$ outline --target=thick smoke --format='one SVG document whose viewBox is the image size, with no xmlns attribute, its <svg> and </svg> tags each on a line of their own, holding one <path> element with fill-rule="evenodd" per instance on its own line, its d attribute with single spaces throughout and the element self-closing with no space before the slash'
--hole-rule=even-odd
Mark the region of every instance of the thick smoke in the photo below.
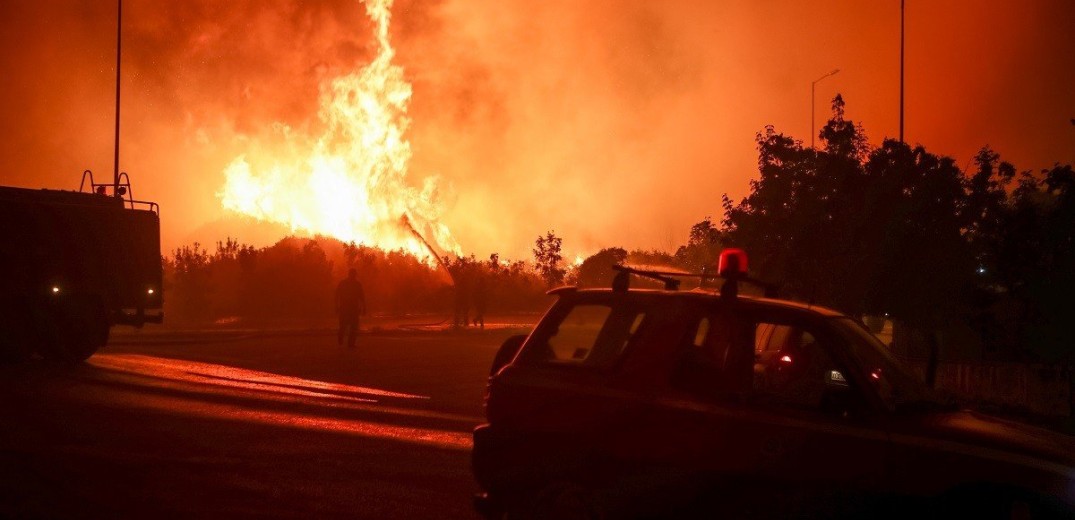
<svg viewBox="0 0 1075 520">
<path fill-rule="evenodd" d="M 410 136 L 414 155 L 408 180 L 418 188 L 426 177 L 438 174 L 448 186 L 446 222 L 465 251 L 526 258 L 533 238 L 551 228 L 563 237 L 568 258 L 609 246 L 670 248 L 684 241 L 690 224 L 710 215 L 720 218 L 720 195 L 743 196 L 756 170 L 753 135 L 767 124 L 810 142 L 810 81 L 838 66 L 842 72 L 817 84 L 817 125 L 823 124 L 831 96 L 840 91 L 848 102 L 848 116 L 862 121 L 873 143 L 896 135 L 898 112 L 899 3 L 842 0 L 820 7 L 807 2 L 618 1 L 398 0 L 393 10 L 393 43 L 413 89 Z M 375 50 L 371 24 L 357 0 L 302 2 L 125 0 L 123 166 L 136 182 L 135 195 L 162 202 L 165 247 L 232 236 L 262 244 L 276 240 L 281 230 L 238 220 L 222 211 L 218 197 L 225 166 L 253 140 L 272 133 L 274 121 L 298 130 L 316 123 L 318 95 L 324 82 L 366 64 Z M 1075 55 L 1067 51 L 1075 26 L 1075 8 L 1066 2 L 1023 5 L 991 0 L 969 9 L 961 2 L 910 3 L 907 21 L 907 140 L 965 161 L 982 145 L 989 144 L 1022 169 L 1075 161 L 1075 95 Z M 110 174 L 115 4 L 93 0 L 55 0 L 48 2 L 6 2 L 1 8 L 4 77 L 0 98 L 5 114 L 0 151 L 9 162 L 0 179 L 4 184 L 74 188 L 82 168 Z"/>
</svg>

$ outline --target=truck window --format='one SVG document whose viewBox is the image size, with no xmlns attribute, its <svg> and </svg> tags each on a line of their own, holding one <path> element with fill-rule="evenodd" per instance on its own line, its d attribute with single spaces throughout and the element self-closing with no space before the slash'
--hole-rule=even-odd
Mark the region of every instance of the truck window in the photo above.
<svg viewBox="0 0 1075 520">
<path fill-rule="evenodd" d="M 757 326 L 757 330 L 773 329 L 769 339 L 757 355 L 754 364 L 753 396 L 759 402 L 811 411 L 827 412 L 848 396 L 848 384 L 843 374 L 833 361 L 829 353 L 831 346 L 824 345 L 814 330 L 794 324 L 761 322 Z"/>
<path fill-rule="evenodd" d="M 644 326 L 648 314 L 641 309 L 630 305 L 590 304 L 576 304 L 570 308 L 556 326 L 545 329 L 543 337 L 536 337 L 532 346 L 528 347 L 519 360 L 525 364 L 541 364 L 598 367 L 610 367 L 621 357 L 628 345 Z"/>
<path fill-rule="evenodd" d="M 864 370 L 868 377 L 867 381 L 872 386 L 882 400 L 891 408 L 905 403 L 930 404 L 948 407 L 954 403 L 931 391 L 921 379 L 894 357 L 884 344 L 861 325 L 849 319 L 843 318 L 833 321 L 836 331 L 847 340 L 850 353 Z"/>
<path fill-rule="evenodd" d="M 753 331 L 747 331 L 745 326 L 750 324 L 728 312 L 714 312 L 696 317 L 691 323 L 678 350 L 678 357 L 670 377 L 670 385 L 702 399 L 721 399 L 729 395 L 748 390 L 750 378 L 750 361 L 753 356 Z"/>
</svg>

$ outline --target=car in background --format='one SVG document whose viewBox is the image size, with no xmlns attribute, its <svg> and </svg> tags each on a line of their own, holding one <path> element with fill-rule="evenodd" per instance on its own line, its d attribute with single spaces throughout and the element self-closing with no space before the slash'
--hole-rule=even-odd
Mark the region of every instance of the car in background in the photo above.
<svg viewBox="0 0 1075 520">
<path fill-rule="evenodd" d="M 486 397 L 487 422 L 474 430 L 473 473 L 484 492 L 476 497 L 476 508 L 488 518 L 713 518 L 870 517 L 1075 518 L 1075 445 L 1071 437 L 962 410 L 932 392 L 858 321 L 833 310 L 784 300 L 737 295 L 739 290 L 699 291 L 629 289 L 621 278 L 614 289 L 556 289 L 557 301 L 529 335 L 507 339 L 493 364 Z"/>
</svg>

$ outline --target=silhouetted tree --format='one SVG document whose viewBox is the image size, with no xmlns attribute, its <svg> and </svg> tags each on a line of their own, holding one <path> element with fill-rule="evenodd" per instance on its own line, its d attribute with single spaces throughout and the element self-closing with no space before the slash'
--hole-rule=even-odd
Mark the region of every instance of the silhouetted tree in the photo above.
<svg viewBox="0 0 1075 520">
<path fill-rule="evenodd" d="M 227 237 L 225 241 L 217 241 L 215 252 L 211 256 L 207 265 L 212 293 L 212 300 L 209 304 L 207 310 L 215 317 L 234 317 L 242 312 L 243 301 L 247 296 L 249 271 L 244 269 L 241 260 L 254 248 L 240 244 L 237 239 Z"/>
<path fill-rule="evenodd" d="M 756 137 L 759 154 L 759 178 L 751 182 L 750 194 L 737 205 L 725 200 L 725 215 L 722 225 L 724 245 L 747 248 L 753 258 L 752 269 L 760 277 L 781 285 L 786 292 L 803 299 L 829 305 L 855 315 L 865 311 L 867 289 L 871 278 L 870 251 L 864 245 L 871 235 L 863 223 L 866 182 L 863 164 L 865 138 L 859 126 L 844 120 L 843 101 L 838 96 L 833 103 L 833 116 L 821 133 L 827 148 L 820 152 L 802 146 L 802 142 L 777 132 L 770 126 Z"/>
<path fill-rule="evenodd" d="M 183 246 L 174 250 L 171 259 L 165 263 L 165 270 L 171 274 L 165 302 L 169 312 L 174 310 L 176 314 L 198 321 L 207 319 L 211 313 L 210 304 L 211 300 L 210 267 L 211 258 L 207 251 L 197 242 L 189 246 Z"/>
<path fill-rule="evenodd" d="M 954 319 L 964 311 L 977 268 L 974 252 L 964 234 L 973 227 L 973 220 L 968 217 L 968 199 L 964 177 L 951 158 L 933 156 L 920 147 L 912 148 L 895 140 L 887 140 L 871 154 L 865 169 L 871 185 L 868 201 L 873 210 L 867 213 L 864 222 L 881 232 L 872 256 L 876 261 L 871 281 L 867 311 L 889 313 L 917 327 L 935 329 Z"/>
<path fill-rule="evenodd" d="M 721 233 L 717 226 L 712 222 L 709 216 L 692 226 L 689 233 L 687 244 L 678 248 L 674 256 L 675 264 L 691 272 L 700 272 L 704 269 L 715 270 L 717 260 L 721 247 Z"/>
<path fill-rule="evenodd" d="M 1075 175 L 1068 164 L 1043 171 L 1040 176 L 1024 174 L 1010 196 L 999 232 L 991 238 L 996 272 L 992 278 L 1004 292 L 1017 302 L 1020 310 L 1018 336 L 1021 343 L 1027 347 L 1025 354 L 1045 361 L 1075 363 L 1075 330 L 1070 325 L 1075 322 L 1075 306 L 1070 303 L 1075 290 Z"/>
<path fill-rule="evenodd" d="M 617 247 L 603 249 L 587 258 L 578 266 L 576 283 L 580 286 L 607 287 L 615 274 L 612 268 L 613 265 L 622 264 L 626 261 L 628 254 L 626 250 Z"/>
<path fill-rule="evenodd" d="M 979 213 L 988 205 L 989 186 L 973 191 L 951 158 L 934 156 L 921 147 L 912 148 L 891 138 L 871 152 L 861 126 L 845 119 L 843 99 L 838 95 L 833 101 L 833 115 L 821 132 L 824 150 L 804 148 L 801 142 L 775 132 L 771 126 L 758 135 L 759 175 L 747 197 L 736 206 L 727 201 L 723 228 L 726 244 L 745 247 L 751 252 L 759 277 L 780 283 L 787 293 L 809 301 L 831 306 L 853 315 L 884 312 L 926 333 L 930 347 L 930 375 L 937 364 L 939 344 L 935 332 L 964 315 L 975 281 L 975 251 L 967 237 L 974 225 L 969 194 L 974 192 Z"/>
<path fill-rule="evenodd" d="M 543 236 L 537 236 L 533 250 L 535 268 L 545 281 L 547 286 L 551 287 L 562 283 L 566 272 L 561 266 L 562 260 L 561 251 L 562 239 L 556 236 L 554 232 L 550 230 Z"/>
</svg>

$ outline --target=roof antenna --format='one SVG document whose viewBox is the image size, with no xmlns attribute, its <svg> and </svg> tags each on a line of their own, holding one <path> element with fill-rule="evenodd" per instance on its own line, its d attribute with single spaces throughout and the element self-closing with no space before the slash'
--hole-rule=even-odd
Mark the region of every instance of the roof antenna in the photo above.
<svg viewBox="0 0 1075 520">
<path fill-rule="evenodd" d="M 741 274 L 737 271 L 732 271 L 725 276 L 725 280 L 722 285 L 719 292 L 722 300 L 729 300 L 734 301 L 738 296 L 738 284 Z"/>
<path fill-rule="evenodd" d="M 113 195 L 118 196 L 119 192 L 120 177 L 119 172 L 119 148 L 120 126 L 120 86 L 121 44 L 122 10 L 122 0 L 118 0 L 117 21 L 117 41 L 116 64 L 116 92 L 115 115 L 114 167 L 113 186 Z"/>
</svg>

